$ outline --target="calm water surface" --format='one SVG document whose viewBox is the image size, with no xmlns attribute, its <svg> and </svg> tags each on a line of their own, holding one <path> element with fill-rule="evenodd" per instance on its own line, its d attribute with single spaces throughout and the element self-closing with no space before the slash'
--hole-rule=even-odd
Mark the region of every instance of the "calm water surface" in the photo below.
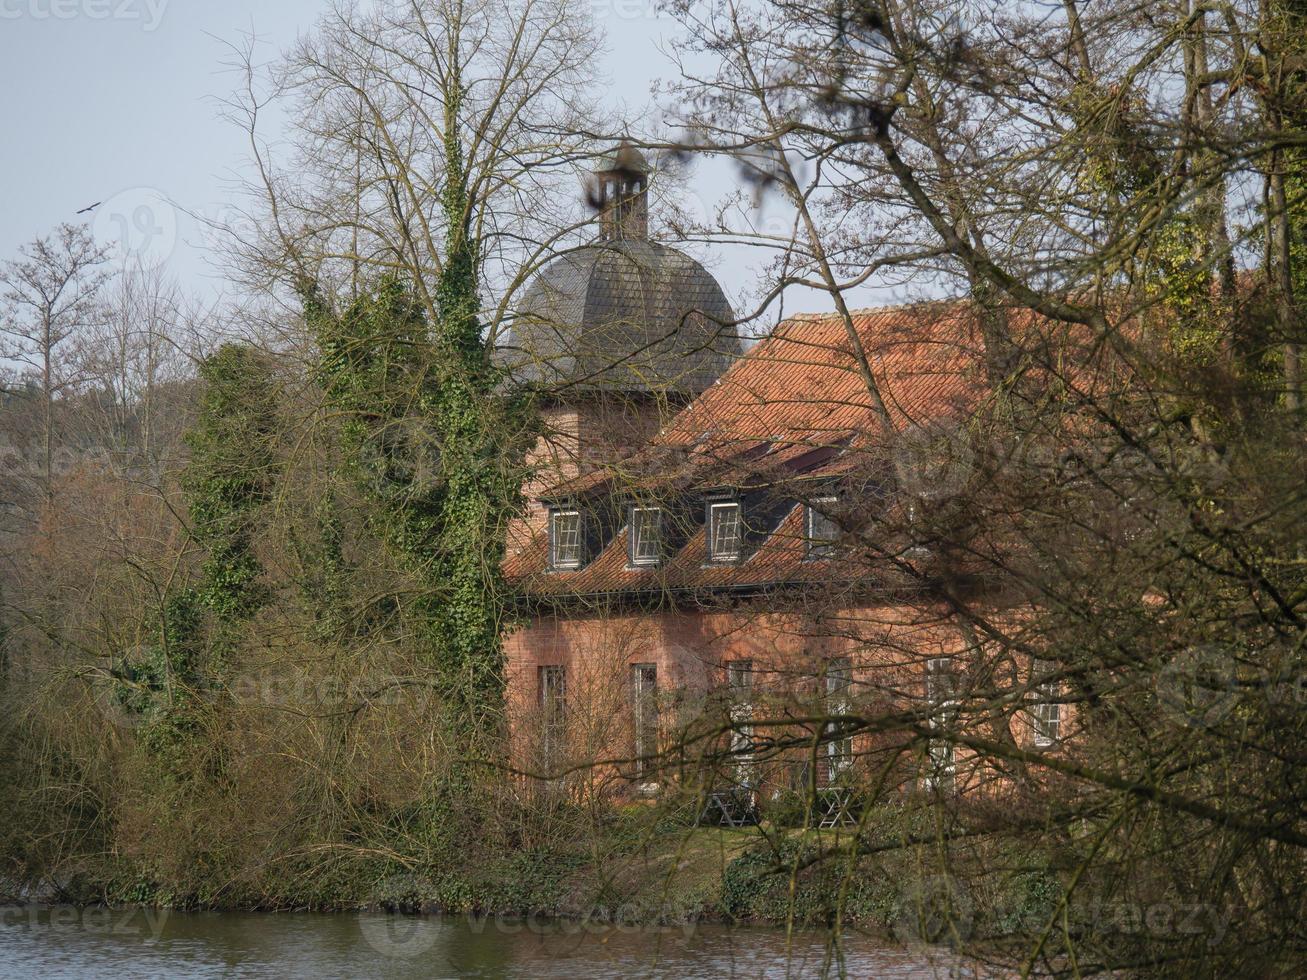
<svg viewBox="0 0 1307 980">
<path fill-rule="evenodd" d="M 591 978 L 718 977 L 772 978 L 838 976 L 824 934 L 804 934 L 789 941 L 781 930 L 711 926 L 602 928 L 592 925 L 501 919 L 480 920 L 359 914 L 184 913 L 163 911 L 54 908 L 32 906 L 0 908 L 0 978 L 76 978 L 111 980 L 162 977 L 214 978 L 334 978 L 338 977 L 433 978 Z M 845 940 L 844 976 L 901 980 L 962 975 L 948 961 L 921 951 L 905 951 L 852 935 Z"/>
</svg>

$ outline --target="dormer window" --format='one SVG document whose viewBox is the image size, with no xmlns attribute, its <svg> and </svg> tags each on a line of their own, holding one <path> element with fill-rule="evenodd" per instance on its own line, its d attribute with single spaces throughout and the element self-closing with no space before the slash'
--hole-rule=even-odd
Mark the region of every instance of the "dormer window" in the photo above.
<svg viewBox="0 0 1307 980">
<path fill-rule="evenodd" d="M 835 497 L 826 497 L 815 500 L 806 507 L 806 556 L 810 559 L 826 559 L 834 556 L 840 529 L 830 515 L 837 501 Z"/>
<path fill-rule="evenodd" d="M 661 560 L 662 554 L 661 523 L 662 512 L 660 507 L 632 507 L 629 525 L 630 529 L 629 560 L 632 565 L 641 566 L 655 565 Z"/>
<path fill-rule="evenodd" d="M 580 568 L 582 552 L 581 517 L 579 510 L 555 509 L 550 512 L 549 537 L 550 568 L 567 570 Z"/>
<path fill-rule="evenodd" d="M 709 557 L 712 562 L 734 562 L 740 560 L 742 548 L 742 522 L 741 505 L 737 502 L 714 502 L 709 505 L 708 520 L 708 535 Z"/>
</svg>

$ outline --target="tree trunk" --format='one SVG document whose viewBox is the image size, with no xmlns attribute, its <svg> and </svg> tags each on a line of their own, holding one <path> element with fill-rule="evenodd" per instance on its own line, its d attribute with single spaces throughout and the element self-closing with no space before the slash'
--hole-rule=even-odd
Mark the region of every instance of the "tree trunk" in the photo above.
<svg viewBox="0 0 1307 980">
<path fill-rule="evenodd" d="M 1268 177 L 1270 209 L 1267 216 L 1270 265 L 1268 275 L 1275 300 L 1275 318 L 1277 333 L 1283 345 L 1285 404 L 1290 411 L 1296 411 L 1300 406 L 1301 378 L 1300 358 L 1294 300 L 1288 212 L 1283 165 L 1284 153 L 1278 148 L 1272 156 L 1271 170 Z"/>
<path fill-rule="evenodd" d="M 47 310 L 43 319 L 42 352 L 43 382 L 43 478 L 45 495 L 47 502 L 53 499 L 53 484 L 52 480 L 53 404 L 52 371 L 53 343 L 51 315 Z"/>
</svg>

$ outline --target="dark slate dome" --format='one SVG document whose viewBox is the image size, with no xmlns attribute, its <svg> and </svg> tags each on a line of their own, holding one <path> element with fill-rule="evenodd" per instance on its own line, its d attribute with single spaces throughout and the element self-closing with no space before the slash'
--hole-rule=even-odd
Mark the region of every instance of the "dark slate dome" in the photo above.
<svg viewBox="0 0 1307 980">
<path fill-rule="evenodd" d="M 636 391 L 672 390 L 694 395 L 714 383 L 740 351 L 732 311 L 718 283 L 697 261 L 675 249 L 643 239 L 601 242 L 560 257 L 545 267 L 527 290 L 515 322 L 500 348 L 500 356 L 519 381 Z"/>
<path fill-rule="evenodd" d="M 697 261 L 679 250 L 647 240 L 647 165 L 634 148 L 624 144 L 596 173 L 593 192 L 600 212 L 600 241 L 557 258 L 543 268 L 526 291 L 514 322 L 498 348 L 497 358 L 519 382 L 570 385 L 575 389 L 639 392 L 666 391 L 693 396 L 711 385 L 741 351 L 733 313 L 719 284 Z"/>
</svg>

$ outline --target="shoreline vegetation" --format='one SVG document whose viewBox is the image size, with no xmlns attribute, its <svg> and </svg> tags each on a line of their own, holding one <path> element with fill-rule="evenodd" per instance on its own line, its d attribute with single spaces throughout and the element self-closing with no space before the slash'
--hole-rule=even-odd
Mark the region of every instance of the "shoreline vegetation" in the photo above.
<svg viewBox="0 0 1307 980">
<path fill-rule="evenodd" d="M 873 843 L 878 831 L 869 823 L 858 831 L 777 826 L 766 820 L 759 826 L 739 828 L 695 827 L 648 803 L 612 809 L 602 833 L 516 850 L 484 843 L 444 861 L 399 863 L 377 856 L 378 849 L 333 849 L 335 857 L 318 862 L 286 860 L 295 873 L 283 876 L 271 871 L 240 884 L 215 874 L 189 876 L 187 883 L 150 879 L 126 860 L 81 861 L 55 879 L 23 884 L 10 880 L 0 891 L 0 904 L 142 907 L 190 911 L 351 913 L 367 910 L 393 913 L 668 929 L 701 924 L 768 927 L 862 934 L 892 945 L 967 948 L 968 955 L 1011 940 L 1048 915 L 1059 895 L 1053 874 L 1028 870 L 1047 861 L 1030 855 L 990 855 L 988 870 L 960 861 L 947 879 L 930 873 L 911 848 L 878 850 Z M 856 840 L 870 856 L 837 860 Z"/>
</svg>

